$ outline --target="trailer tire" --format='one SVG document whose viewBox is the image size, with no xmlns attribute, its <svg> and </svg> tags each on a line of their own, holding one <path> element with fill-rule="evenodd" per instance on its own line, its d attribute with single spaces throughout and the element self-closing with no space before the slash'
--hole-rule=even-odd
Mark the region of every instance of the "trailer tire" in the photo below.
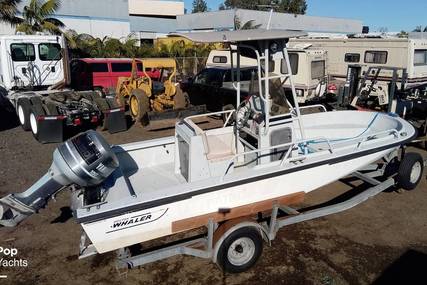
<svg viewBox="0 0 427 285">
<path fill-rule="evenodd" d="M 31 108 L 29 118 L 30 123 L 31 131 L 34 137 L 38 140 L 40 135 L 40 130 L 38 117 L 40 116 L 44 116 L 45 114 L 43 107 L 41 103 L 35 103 Z"/>
<path fill-rule="evenodd" d="M 150 102 L 148 97 L 145 93 L 144 91 L 136 89 L 137 90 L 133 90 L 131 95 L 129 98 L 129 105 L 130 113 L 133 119 L 138 122 L 142 122 L 142 120 L 146 115 L 149 111 L 150 107 Z"/>
<path fill-rule="evenodd" d="M 31 128 L 29 120 L 30 111 L 31 107 L 31 103 L 30 103 L 29 99 L 25 98 L 18 100 L 17 107 L 17 113 L 19 121 L 24 131 L 29 131 Z"/>
<path fill-rule="evenodd" d="M 422 177 L 423 173 L 424 164 L 423 159 L 421 155 L 417 153 L 406 153 L 400 163 L 397 178 L 398 185 L 402 188 L 406 190 L 412 190 L 416 188 Z"/>
<path fill-rule="evenodd" d="M 246 271 L 254 265 L 262 254 L 263 246 L 263 240 L 259 230 L 254 227 L 243 227 L 236 230 L 226 237 L 219 247 L 217 258 L 217 262 L 223 271 L 230 273 L 240 273 Z"/>
</svg>

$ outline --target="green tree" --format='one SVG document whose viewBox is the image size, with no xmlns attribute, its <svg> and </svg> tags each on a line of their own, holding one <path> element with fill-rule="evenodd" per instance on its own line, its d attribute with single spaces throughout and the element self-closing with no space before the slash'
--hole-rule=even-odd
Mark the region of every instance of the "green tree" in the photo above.
<svg viewBox="0 0 427 285">
<path fill-rule="evenodd" d="M 305 14 L 307 9 L 307 5 L 306 0 L 280 0 L 276 1 L 262 0 L 225 0 L 224 4 L 227 9 L 232 9 L 236 8 L 256 10 L 266 11 L 272 8 L 277 12 L 291 13 L 296 14 Z"/>
<path fill-rule="evenodd" d="M 193 0 L 192 7 L 192 13 L 195 13 L 206 12 L 208 9 L 206 1 L 202 0 Z"/>
<path fill-rule="evenodd" d="M 263 25 L 259 24 L 256 24 L 255 20 L 250 20 L 242 24 L 239 18 L 236 16 L 234 19 L 234 29 L 237 30 L 244 30 L 257 29 L 261 27 Z"/>
<path fill-rule="evenodd" d="M 0 22 L 6 23 L 11 25 L 13 26 L 21 22 L 21 19 L 16 16 L 18 12 L 17 5 L 22 1 L 20 0 L 0 0 Z"/>
<path fill-rule="evenodd" d="M 59 35 L 62 33 L 61 28 L 65 27 L 64 23 L 57 19 L 52 17 L 52 16 L 59 8 L 61 4 L 61 0 L 49 0 L 45 1 L 39 0 L 31 0 L 29 4 L 24 7 L 23 12 L 23 17 L 22 22 L 18 24 L 16 30 L 19 32 L 23 32 L 27 34 L 34 34 L 37 32 L 47 32 L 53 34 Z"/>
</svg>

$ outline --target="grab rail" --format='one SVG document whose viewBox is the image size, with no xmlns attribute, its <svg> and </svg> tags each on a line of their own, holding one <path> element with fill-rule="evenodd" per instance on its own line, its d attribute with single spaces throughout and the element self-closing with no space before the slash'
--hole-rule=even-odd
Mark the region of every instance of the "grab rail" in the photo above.
<svg viewBox="0 0 427 285">
<path fill-rule="evenodd" d="M 325 137 L 317 137 L 317 138 L 301 140 L 295 142 L 291 142 L 287 143 L 249 151 L 234 155 L 228 162 L 225 170 L 223 174 L 220 178 L 221 183 L 233 165 L 235 160 L 239 157 L 251 154 L 257 154 L 257 159 L 259 158 L 258 155 L 259 152 L 268 151 L 275 149 L 286 147 L 289 147 L 285 155 L 280 162 L 281 168 L 288 160 L 292 151 L 296 147 L 300 148 L 303 144 L 303 148 L 307 148 L 309 144 L 318 143 L 323 143 L 327 144 L 327 149 L 321 151 L 328 151 L 332 154 L 338 149 L 332 145 L 334 141 L 329 139 Z M 375 138 L 382 135 L 392 135 L 396 138 L 399 138 L 399 132 L 395 129 L 388 130 L 353 138 L 347 139 L 342 140 L 342 142 L 349 142 L 356 141 L 355 143 L 357 148 L 359 150 L 363 143 L 371 140 L 368 138 Z M 294 158 L 296 162 L 305 160 L 308 154 L 304 151 L 304 154 Z M 335 141 L 338 143 L 340 141 Z"/>
<path fill-rule="evenodd" d="M 318 108 L 322 109 L 323 112 L 327 112 L 327 110 L 325 106 L 320 104 L 315 104 L 317 105 L 303 106 L 298 108 L 301 110 L 313 108 L 314 110 L 314 108 Z M 291 114 L 297 109 L 295 108 L 291 108 L 291 110 L 290 114 Z"/>
<path fill-rule="evenodd" d="M 305 139 L 307 140 L 302 140 L 295 142 L 291 142 L 283 144 L 268 147 L 249 151 L 237 154 L 236 154 L 228 161 L 226 169 L 224 173 L 221 177 L 221 182 L 226 175 L 227 175 L 230 168 L 234 163 L 234 162 L 238 157 L 251 154 L 281 148 L 290 146 L 286 156 L 282 159 L 282 162 L 288 158 L 290 154 L 290 151 L 301 144 L 307 143 L 309 140 Z M 332 146 L 333 145 L 327 142 L 330 140 L 324 137 L 317 137 L 316 140 L 321 139 L 326 141 L 328 145 L 329 149 L 328 150 L 333 154 L 334 150 Z"/>
</svg>

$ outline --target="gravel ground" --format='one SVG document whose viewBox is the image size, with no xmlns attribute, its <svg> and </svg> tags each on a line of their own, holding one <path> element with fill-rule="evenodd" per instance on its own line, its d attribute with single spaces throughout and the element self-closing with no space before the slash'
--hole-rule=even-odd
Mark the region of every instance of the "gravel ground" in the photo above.
<svg viewBox="0 0 427 285">
<path fill-rule="evenodd" d="M 67 192 L 61 194 L 37 215 L 28 218 L 18 228 L 0 228 L 0 247 L 15 247 L 19 252 L 16 258 L 27 260 L 29 266 L 9 268 L 0 266 L 0 275 L 6 274 L 8 279 L 0 279 L 0 284 L 197 284 L 331 284 L 427 284 L 425 269 L 427 262 L 427 211 L 426 179 L 425 174 L 417 190 L 399 193 L 393 191 L 383 193 L 357 207 L 342 213 L 284 228 L 278 234 L 271 247 L 265 245 L 263 255 L 254 268 L 247 272 L 236 275 L 224 274 L 211 262 L 193 257 L 177 256 L 120 274 L 114 268 L 114 254 L 105 254 L 81 260 L 77 258 L 80 228 L 72 219 L 66 219 L 69 213 Z M 0 116 L 5 126 L 0 133 L 0 196 L 25 190 L 46 172 L 51 162 L 51 155 L 57 144 L 42 145 L 35 141 L 30 132 L 25 132 Z M 148 131 L 135 124 L 128 132 L 111 135 L 103 132 L 109 142 L 116 144 L 172 135 L 174 130 Z M 311 193 L 306 200 L 307 205 L 326 202 L 331 198 L 357 186 L 347 183 L 337 182 Z M 415 151 L 427 155 L 419 149 L 410 148 Z"/>
</svg>

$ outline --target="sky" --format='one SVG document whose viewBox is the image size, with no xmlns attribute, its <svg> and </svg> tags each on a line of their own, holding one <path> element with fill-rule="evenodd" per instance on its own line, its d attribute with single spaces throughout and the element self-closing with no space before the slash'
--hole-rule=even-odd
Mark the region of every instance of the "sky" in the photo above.
<svg viewBox="0 0 427 285">
<path fill-rule="evenodd" d="M 356 0 L 307 0 L 308 8 L 307 15 L 355 19 L 362 21 L 364 25 L 370 26 L 372 32 L 377 31 L 382 28 L 386 28 L 390 32 L 398 32 L 402 30 L 411 31 L 418 26 L 427 26 L 427 0 L 421 0 Z M 208 5 L 211 10 L 217 10 L 222 0 L 207 0 Z M 191 12 L 192 0 L 185 0 L 185 7 Z"/>
</svg>

